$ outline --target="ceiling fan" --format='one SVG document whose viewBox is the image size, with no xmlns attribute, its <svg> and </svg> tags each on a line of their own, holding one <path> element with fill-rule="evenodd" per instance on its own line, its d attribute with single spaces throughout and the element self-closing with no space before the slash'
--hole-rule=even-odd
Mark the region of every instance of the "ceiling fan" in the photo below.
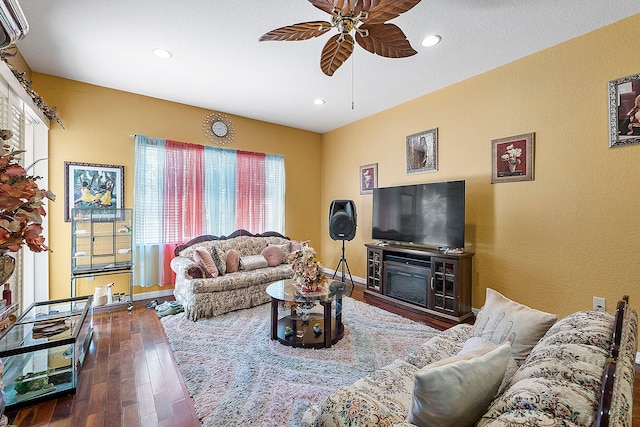
<svg viewBox="0 0 640 427">
<path fill-rule="evenodd" d="M 321 21 L 306 22 L 274 29 L 261 36 L 259 41 L 292 41 L 305 40 L 322 35 L 334 27 L 339 33 L 331 37 L 322 50 L 320 65 L 323 72 L 328 76 L 332 76 L 337 69 L 350 57 L 354 48 L 354 38 L 350 33 L 355 30 L 355 41 L 363 48 L 372 53 L 391 58 L 402 58 L 411 56 L 417 53 L 412 47 L 401 29 L 397 26 L 388 22 L 418 4 L 422 0 L 309 0 L 315 7 L 331 15 L 331 22 Z"/>
</svg>

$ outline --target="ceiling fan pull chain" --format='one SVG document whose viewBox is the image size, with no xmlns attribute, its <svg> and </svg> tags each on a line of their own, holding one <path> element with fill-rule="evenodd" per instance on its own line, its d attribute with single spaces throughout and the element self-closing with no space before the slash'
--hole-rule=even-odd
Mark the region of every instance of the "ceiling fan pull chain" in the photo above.
<svg viewBox="0 0 640 427">
<path fill-rule="evenodd" d="M 355 53 L 351 56 L 352 66 L 351 75 L 352 73 L 351 91 L 351 96 L 352 100 L 351 105 L 352 110 L 354 110 L 355 109 L 354 104 L 355 106 L 354 97 L 354 71 Z"/>
</svg>

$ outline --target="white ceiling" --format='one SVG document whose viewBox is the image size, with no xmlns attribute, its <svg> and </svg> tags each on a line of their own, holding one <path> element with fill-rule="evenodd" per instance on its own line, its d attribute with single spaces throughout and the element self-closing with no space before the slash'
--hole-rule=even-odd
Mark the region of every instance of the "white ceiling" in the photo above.
<svg viewBox="0 0 640 427">
<path fill-rule="evenodd" d="M 329 78 L 319 68 L 321 48 L 333 33 L 307 41 L 257 42 L 261 35 L 275 28 L 301 22 L 328 19 L 329 15 L 303 0 L 19 0 L 30 26 L 30 33 L 17 45 L 33 71 L 269 122 L 322 133 L 363 118 L 640 12 L 640 0 L 423 0 L 411 10 L 391 21 L 403 30 L 418 54 L 405 59 L 389 59 L 373 55 L 356 45 L 353 57 Z M 420 44 L 423 37 L 433 32 L 442 35 L 443 41 L 434 48 L 423 48 Z M 173 52 L 173 59 L 164 60 L 152 55 L 151 50 L 157 46 Z M 326 104 L 319 106 L 312 104 L 315 98 L 326 98 Z M 634 41 L 620 40 L 631 45 Z"/>
</svg>

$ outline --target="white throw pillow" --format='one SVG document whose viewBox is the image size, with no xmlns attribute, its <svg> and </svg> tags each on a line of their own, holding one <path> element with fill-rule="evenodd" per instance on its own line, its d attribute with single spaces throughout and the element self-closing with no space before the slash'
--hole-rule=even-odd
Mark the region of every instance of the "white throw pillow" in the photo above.
<svg viewBox="0 0 640 427">
<path fill-rule="evenodd" d="M 507 343 L 461 354 L 425 366 L 416 373 L 414 392 L 409 414 L 408 421 L 420 427 L 471 427 L 483 415 L 494 398 L 501 383 L 511 354 L 511 344 Z"/>
<path fill-rule="evenodd" d="M 491 347 L 495 347 L 497 345 L 490 341 L 480 337 L 471 337 L 464 343 L 462 349 L 457 354 L 462 354 L 474 351 L 481 350 Z"/>
<path fill-rule="evenodd" d="M 520 361 L 524 360 L 539 340 L 557 320 L 557 315 L 543 312 L 513 301 L 494 290 L 487 288 L 486 293 L 486 301 L 477 316 L 471 335 L 475 337 L 481 337 L 494 343 L 499 344 L 507 341 L 511 342 L 512 354 L 513 358 Z"/>
</svg>

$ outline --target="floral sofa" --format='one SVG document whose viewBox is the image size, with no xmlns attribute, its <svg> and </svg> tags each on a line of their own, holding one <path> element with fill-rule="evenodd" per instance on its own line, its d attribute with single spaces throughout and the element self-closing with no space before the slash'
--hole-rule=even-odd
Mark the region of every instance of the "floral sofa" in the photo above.
<svg viewBox="0 0 640 427">
<path fill-rule="evenodd" d="M 230 311 L 256 306 L 268 302 L 270 298 L 264 289 L 272 282 L 293 277 L 293 270 L 287 259 L 294 242 L 277 232 L 268 232 L 254 235 L 244 230 L 238 230 L 228 236 L 219 237 L 207 235 L 197 237 L 175 249 L 175 255 L 170 264 L 176 275 L 174 294 L 176 301 L 182 305 L 188 318 L 192 320 L 220 315 Z M 203 249 L 211 255 L 215 262 L 214 275 L 207 274 L 206 262 L 202 264 L 199 254 L 203 254 Z M 282 255 L 274 263 L 269 255 L 263 256 L 268 246 L 274 246 L 280 250 Z"/>
<path fill-rule="evenodd" d="M 637 344 L 637 313 L 627 305 L 626 297 L 618 305 L 616 314 L 594 311 L 579 311 L 553 323 L 529 350 L 518 342 L 523 331 L 518 329 L 517 322 L 531 322 L 531 315 L 509 320 L 509 310 L 498 309 L 493 317 L 486 314 L 489 296 L 474 326 L 463 324 L 452 327 L 426 342 L 418 349 L 348 386 L 341 387 L 320 404 L 312 406 L 303 416 L 304 426 L 391 426 L 395 427 L 424 426 L 486 427 L 525 426 L 602 426 L 631 427 L 632 421 L 634 367 Z M 482 353 L 465 359 L 464 349 L 473 339 L 477 343 L 483 340 L 482 335 L 490 329 L 494 341 L 505 343 L 466 354 Z M 501 367 L 474 365 L 479 359 L 502 352 Z M 503 335 L 492 325 L 511 322 Z M 421 376 L 433 371 L 427 383 L 421 383 Z M 486 385 L 494 388 L 487 393 Z M 541 319 L 548 324 L 551 318 Z"/>
</svg>

